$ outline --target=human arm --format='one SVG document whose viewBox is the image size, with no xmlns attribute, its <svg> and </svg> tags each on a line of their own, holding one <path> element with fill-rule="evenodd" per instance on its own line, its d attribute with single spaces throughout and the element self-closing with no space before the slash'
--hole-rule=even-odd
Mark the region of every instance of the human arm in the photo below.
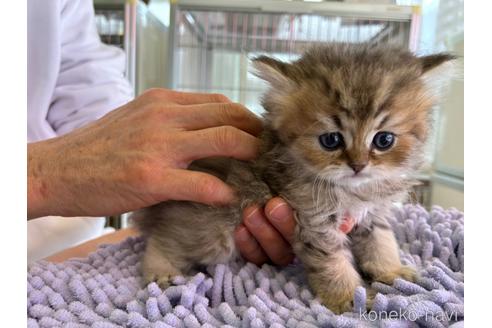
<svg viewBox="0 0 492 328">
<path fill-rule="evenodd" d="M 47 215 L 73 216 L 77 215 L 100 216 L 117 214 L 152 205 L 165 200 L 190 200 L 210 204 L 223 204 L 233 201 L 233 191 L 219 179 L 208 174 L 186 170 L 187 166 L 196 159 L 214 156 L 224 156 L 247 160 L 256 157 L 258 141 L 255 137 L 262 129 L 261 121 L 239 104 L 232 104 L 225 96 L 210 94 L 190 94 L 161 89 L 154 89 L 92 123 L 65 135 L 28 145 L 28 217 L 32 218 Z"/>
</svg>

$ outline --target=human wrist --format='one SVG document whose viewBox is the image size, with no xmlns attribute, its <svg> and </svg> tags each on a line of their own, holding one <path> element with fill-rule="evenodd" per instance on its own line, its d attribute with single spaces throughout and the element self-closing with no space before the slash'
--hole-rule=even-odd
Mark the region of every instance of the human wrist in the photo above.
<svg viewBox="0 0 492 328">
<path fill-rule="evenodd" d="M 48 141 L 41 141 L 27 144 L 27 215 L 28 219 L 31 219 L 48 215 L 54 213 L 50 213 L 50 200 L 49 173 L 47 172 L 49 169 L 49 156 L 47 150 L 47 145 Z"/>
</svg>

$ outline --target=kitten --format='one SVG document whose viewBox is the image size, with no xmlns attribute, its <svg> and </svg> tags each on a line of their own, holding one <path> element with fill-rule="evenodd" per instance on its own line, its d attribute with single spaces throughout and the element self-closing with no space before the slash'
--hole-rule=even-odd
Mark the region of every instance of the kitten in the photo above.
<svg viewBox="0 0 492 328">
<path fill-rule="evenodd" d="M 293 249 L 304 265 L 310 286 L 326 306 L 338 313 L 350 310 L 355 288 L 363 283 L 360 272 L 371 279 L 391 284 L 395 278 L 415 279 L 415 270 L 401 264 L 396 241 L 386 219 L 394 202 L 403 201 L 414 182 L 410 176 L 423 164 L 425 142 L 429 134 L 432 107 L 435 101 L 436 77 L 440 75 L 438 69 L 454 58 L 447 54 L 438 54 L 419 58 L 403 49 L 365 44 L 334 44 L 312 48 L 294 63 L 285 63 L 263 56 L 254 60 L 258 76 L 271 84 L 263 100 L 265 129 L 261 137 L 262 147 L 259 158 L 251 163 L 230 159 L 210 159 L 197 161 L 189 168 L 214 174 L 236 188 L 241 204 L 218 208 L 190 202 L 169 201 L 136 212 L 133 218 L 148 240 L 143 260 L 144 279 L 167 285 L 171 277 L 189 273 L 195 266 L 226 262 L 238 255 L 233 238 L 233 231 L 242 219 L 241 214 L 244 207 L 253 203 L 263 204 L 273 196 L 280 195 L 295 209 L 296 228 Z M 339 227 L 347 215 L 355 219 L 357 225 L 348 236 L 339 231 Z"/>
</svg>

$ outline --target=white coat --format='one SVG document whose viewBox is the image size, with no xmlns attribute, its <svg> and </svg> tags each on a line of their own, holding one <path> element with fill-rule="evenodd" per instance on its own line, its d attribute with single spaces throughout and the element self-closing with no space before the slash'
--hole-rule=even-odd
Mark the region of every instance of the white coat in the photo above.
<svg viewBox="0 0 492 328">
<path fill-rule="evenodd" d="M 28 0 L 27 5 L 28 12 L 27 41 L 27 134 L 28 143 L 62 135 L 99 118 L 108 112 L 129 101 L 133 96 L 131 87 L 124 77 L 125 59 L 124 53 L 119 49 L 101 44 L 95 27 L 93 4 L 91 0 Z M 104 218 L 70 218 L 51 217 L 28 221 L 28 261 L 36 260 L 101 234 L 104 224 Z"/>
<path fill-rule="evenodd" d="M 28 142 L 54 137 L 68 132 L 100 117 L 131 99 L 132 91 L 127 81 L 124 77 L 125 57 L 120 49 L 101 43 L 95 27 L 93 4 L 91 0 L 28 0 L 27 35 L 27 76 Z"/>
</svg>

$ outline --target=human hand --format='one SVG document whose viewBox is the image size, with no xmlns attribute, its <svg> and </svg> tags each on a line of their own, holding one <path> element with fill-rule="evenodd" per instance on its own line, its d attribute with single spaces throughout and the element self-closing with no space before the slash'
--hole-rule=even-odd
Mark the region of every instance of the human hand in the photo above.
<svg viewBox="0 0 492 328">
<path fill-rule="evenodd" d="M 270 260 L 275 264 L 284 266 L 290 264 L 294 257 L 291 245 L 295 227 L 295 223 L 292 209 L 281 197 L 275 197 L 268 201 L 264 209 L 258 206 L 251 206 L 245 209 L 243 213 L 243 223 L 236 228 L 235 233 L 235 240 L 242 256 L 248 261 L 260 265 Z"/>
<path fill-rule="evenodd" d="M 199 94 L 185 93 L 162 89 L 152 89 L 125 105 L 111 112 L 97 121 L 63 136 L 28 145 L 28 218 L 49 215 L 76 216 L 82 215 L 97 216 L 117 214 L 152 205 L 167 200 L 187 200 L 210 204 L 227 204 L 235 198 L 232 189 L 219 179 L 211 175 L 186 169 L 191 162 L 198 159 L 217 156 L 232 157 L 243 160 L 253 159 L 257 154 L 259 144 L 256 136 L 262 129 L 261 121 L 244 107 L 230 102 L 225 96 L 214 94 Z"/>
<path fill-rule="evenodd" d="M 294 230 L 296 225 L 292 208 L 280 197 L 275 197 L 266 203 L 264 210 L 258 206 L 252 206 L 245 209 L 243 214 L 244 222 L 235 229 L 235 240 L 242 256 L 248 261 L 257 265 L 261 265 L 269 260 L 277 265 L 284 266 L 290 264 L 294 257 L 291 245 L 293 241 Z M 346 217 L 339 228 L 341 232 L 348 234 L 354 226 L 355 222 L 354 218 Z"/>
</svg>

